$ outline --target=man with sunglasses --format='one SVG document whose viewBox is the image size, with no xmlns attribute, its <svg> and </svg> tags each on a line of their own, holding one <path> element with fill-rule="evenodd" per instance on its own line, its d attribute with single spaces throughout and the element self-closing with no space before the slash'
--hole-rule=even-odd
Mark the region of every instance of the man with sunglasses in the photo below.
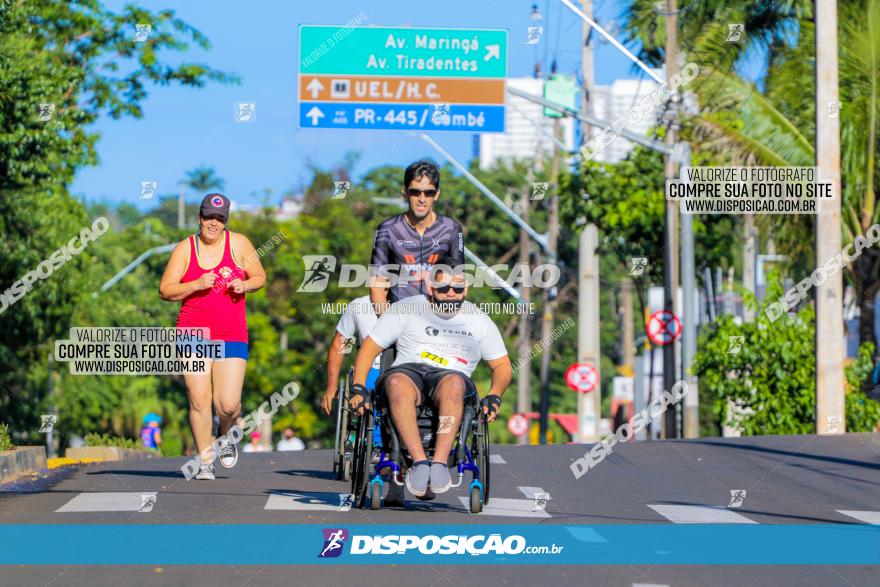
<svg viewBox="0 0 880 587">
<path fill-rule="evenodd" d="M 377 228 L 371 258 L 370 298 L 380 316 L 388 305 L 410 296 L 427 293 L 425 282 L 428 270 L 442 258 L 447 258 L 452 267 L 464 264 L 464 240 L 461 225 L 450 218 L 436 214 L 433 209 L 440 195 L 440 176 L 438 168 L 431 162 L 422 160 L 410 164 L 405 171 L 402 193 L 408 204 L 407 212 L 383 221 Z"/>
<path fill-rule="evenodd" d="M 377 393 L 386 393 L 394 426 L 413 461 L 406 475 L 406 488 L 417 497 L 425 497 L 429 491 L 437 494 L 446 492 L 452 484 L 447 462 L 461 422 L 465 398 L 477 396 L 477 389 L 470 377 L 480 360 L 485 360 L 492 370 L 491 387 L 480 405 L 491 421 L 495 419 L 504 393 L 512 378 L 511 363 L 500 332 L 490 318 L 473 304 L 464 300 L 468 285 L 460 268 L 452 269 L 450 260 L 444 259 L 432 269 L 433 279 L 427 279 L 427 294 L 408 297 L 390 306 L 366 338 L 356 358 L 351 404 L 360 413 L 371 404 L 365 384 L 373 360 L 385 349 L 396 343 L 397 354 L 392 366 L 382 374 L 376 384 Z M 439 420 L 432 463 L 428 463 L 417 424 L 416 407 L 429 400 L 438 408 Z"/>
</svg>

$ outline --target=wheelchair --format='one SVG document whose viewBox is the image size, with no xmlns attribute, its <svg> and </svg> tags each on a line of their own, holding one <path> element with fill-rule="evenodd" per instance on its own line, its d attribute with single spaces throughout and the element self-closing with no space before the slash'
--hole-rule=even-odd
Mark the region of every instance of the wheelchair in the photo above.
<svg viewBox="0 0 880 587">
<path fill-rule="evenodd" d="M 381 509 L 383 489 L 386 483 L 404 484 L 401 466 L 412 467 L 412 458 L 401 444 L 390 415 L 389 407 L 380 390 L 372 392 L 371 409 L 358 418 L 352 456 L 351 481 L 355 507 L 364 508 L 369 497 L 371 510 Z M 489 501 L 490 478 L 488 416 L 482 413 L 479 397 L 475 396 L 465 401 L 462 421 L 448 461 L 452 473 L 458 472 L 458 481 L 453 483 L 453 487 L 459 487 L 463 482 L 465 473 L 470 472 L 472 477 L 469 486 L 469 504 L 471 513 L 479 513 Z M 432 459 L 439 416 L 437 409 L 432 405 L 423 404 L 416 409 L 418 427 L 427 458 Z"/>
<path fill-rule="evenodd" d="M 349 392 L 353 379 L 353 369 L 350 369 L 345 378 L 340 381 L 337 397 L 337 407 L 336 430 L 332 466 L 337 480 L 346 481 L 351 481 L 352 459 L 353 449 L 355 441 L 355 435 L 357 414 L 348 407 L 349 401 Z"/>
</svg>

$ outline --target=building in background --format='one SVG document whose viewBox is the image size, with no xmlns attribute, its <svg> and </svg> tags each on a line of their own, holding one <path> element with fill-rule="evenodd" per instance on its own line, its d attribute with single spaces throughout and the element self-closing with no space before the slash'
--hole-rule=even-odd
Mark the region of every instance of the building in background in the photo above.
<svg viewBox="0 0 880 587">
<path fill-rule="evenodd" d="M 627 114 L 633 110 L 640 111 L 639 104 L 642 98 L 646 97 L 658 88 L 658 84 L 652 80 L 647 79 L 627 79 L 617 80 L 607 86 L 594 86 L 593 114 L 596 118 L 613 123 L 619 116 L 628 121 Z M 621 161 L 633 147 L 633 143 L 621 137 L 617 137 L 601 151 L 595 159 L 599 161 L 613 163 Z M 626 123 L 627 130 L 644 135 L 655 125 L 659 114 L 659 108 L 655 106 L 647 115 L 638 120 Z"/>
<path fill-rule="evenodd" d="M 548 159 L 552 156 L 553 144 L 549 137 L 553 129 L 553 119 L 544 117 L 542 105 L 508 94 L 506 133 L 474 135 L 474 157 L 478 158 L 480 169 L 488 169 L 498 162 L 508 160 L 534 158 L 539 148 Z M 593 115 L 597 118 L 611 123 L 618 117 L 625 117 L 630 110 L 639 108 L 639 101 L 659 87 L 652 79 L 623 79 L 606 86 L 594 86 Z M 594 160 L 605 162 L 619 162 L 633 147 L 633 143 L 618 136 Z M 508 86 L 539 96 L 543 95 L 544 80 L 531 78 L 510 78 Z M 656 124 L 659 108 L 655 107 L 642 119 L 626 124 L 628 130 L 644 134 Z M 576 128 L 572 118 L 563 118 L 562 122 L 563 132 L 562 142 L 570 149 L 575 150 L 577 145 Z M 529 119 L 539 123 L 547 130 L 547 134 L 541 132 Z"/>
<path fill-rule="evenodd" d="M 488 169 L 498 162 L 534 158 L 539 150 L 543 152 L 548 161 L 553 152 L 553 142 L 550 138 L 553 132 L 553 119 L 543 116 L 543 105 L 507 94 L 506 133 L 483 133 L 474 140 L 475 152 L 474 157 L 478 158 L 480 169 Z M 515 88 L 536 96 L 543 96 L 544 80 L 532 78 L 512 78 L 507 81 L 509 87 Z M 562 142 L 569 149 L 575 149 L 575 126 L 572 118 L 562 118 Z M 545 134 L 530 120 L 539 124 L 546 130 Z"/>
</svg>

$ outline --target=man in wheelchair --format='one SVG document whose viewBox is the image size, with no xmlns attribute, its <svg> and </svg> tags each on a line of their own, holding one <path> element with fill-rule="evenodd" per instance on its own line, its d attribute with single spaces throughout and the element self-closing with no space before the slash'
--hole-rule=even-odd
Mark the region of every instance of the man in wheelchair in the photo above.
<svg viewBox="0 0 880 587">
<path fill-rule="evenodd" d="M 489 317 L 472 303 L 464 301 L 468 285 L 462 272 L 441 263 L 433 266 L 427 286 L 428 296 L 421 294 L 402 299 L 387 310 L 365 340 L 356 358 L 351 406 L 360 413 L 371 408 L 369 395 L 364 386 L 372 361 L 385 349 L 396 344 L 396 357 L 390 368 L 381 375 L 376 385 L 376 394 L 384 393 L 394 426 L 413 463 L 406 475 L 405 486 L 415 497 L 423 497 L 430 491 L 437 494 L 448 491 L 452 484 L 447 462 L 461 423 L 466 398 L 477 397 L 476 387 L 470 377 L 480 360 L 486 360 L 492 371 L 491 388 L 480 403 L 490 422 L 496 417 L 503 394 L 512 378 L 511 364 L 499 330 Z M 439 414 L 432 463 L 427 460 L 417 422 L 417 407 L 431 401 Z"/>
</svg>

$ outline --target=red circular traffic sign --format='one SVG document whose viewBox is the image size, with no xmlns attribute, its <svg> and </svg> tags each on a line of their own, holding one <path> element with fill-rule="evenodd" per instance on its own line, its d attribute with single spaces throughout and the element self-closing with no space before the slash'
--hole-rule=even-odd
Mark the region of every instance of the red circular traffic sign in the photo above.
<svg viewBox="0 0 880 587">
<path fill-rule="evenodd" d="M 514 414 L 509 419 L 507 425 L 510 432 L 516 436 L 520 436 L 526 433 L 528 429 L 528 419 L 521 414 Z"/>
<path fill-rule="evenodd" d="M 571 365 L 566 371 L 565 376 L 566 382 L 571 389 L 578 392 L 585 393 L 592 391 L 597 385 L 599 381 L 599 375 L 597 369 L 588 363 L 576 364 Z"/>
<path fill-rule="evenodd" d="M 646 328 L 648 336 L 653 343 L 660 346 L 666 345 L 680 338 L 682 330 L 682 325 L 678 317 L 671 312 L 665 310 L 661 310 L 653 313 L 650 317 Z"/>
</svg>

